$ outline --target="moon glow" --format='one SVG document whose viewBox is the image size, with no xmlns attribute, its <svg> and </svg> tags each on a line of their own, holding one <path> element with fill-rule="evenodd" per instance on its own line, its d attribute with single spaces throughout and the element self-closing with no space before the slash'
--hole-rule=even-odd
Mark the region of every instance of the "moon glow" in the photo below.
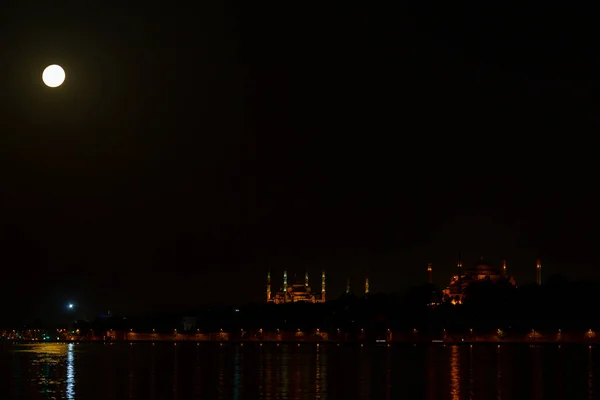
<svg viewBox="0 0 600 400">
<path fill-rule="evenodd" d="M 55 64 L 49 66 L 45 68 L 42 75 L 42 79 L 45 85 L 51 88 L 55 88 L 63 84 L 65 80 L 66 76 L 64 69 L 60 66 Z"/>
</svg>

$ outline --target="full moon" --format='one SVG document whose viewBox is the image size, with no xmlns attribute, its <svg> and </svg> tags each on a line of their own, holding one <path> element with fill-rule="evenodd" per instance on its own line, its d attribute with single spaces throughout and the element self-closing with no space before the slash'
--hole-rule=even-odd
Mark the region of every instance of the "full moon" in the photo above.
<svg viewBox="0 0 600 400">
<path fill-rule="evenodd" d="M 45 85 L 52 88 L 56 88 L 64 83 L 66 75 L 64 70 L 61 66 L 54 64 L 56 65 L 51 65 L 45 68 L 42 75 L 42 79 Z"/>
</svg>

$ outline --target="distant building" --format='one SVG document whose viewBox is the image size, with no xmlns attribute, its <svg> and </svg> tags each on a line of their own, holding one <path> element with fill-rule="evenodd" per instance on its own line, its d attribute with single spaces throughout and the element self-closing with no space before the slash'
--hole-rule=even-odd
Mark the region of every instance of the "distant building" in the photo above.
<svg viewBox="0 0 600 400">
<path fill-rule="evenodd" d="M 463 272 L 462 263 L 459 259 L 457 266 L 457 275 L 451 277 L 450 284 L 442 291 L 443 295 L 443 300 L 456 304 L 461 304 L 464 297 L 465 291 L 469 285 L 475 282 L 488 281 L 495 283 L 503 281 L 515 286 L 517 285 L 513 277 L 508 275 L 506 271 L 506 262 L 503 262 L 502 270 L 497 269 L 488 263 L 484 262 L 483 257 L 479 263 Z"/>
<path fill-rule="evenodd" d="M 309 278 L 308 273 L 306 273 L 304 283 L 300 282 L 295 282 L 288 285 L 288 279 L 287 270 L 285 270 L 283 276 L 283 285 L 279 291 L 273 293 L 271 290 L 271 276 L 270 271 L 267 276 L 267 282 L 266 299 L 267 303 L 279 304 L 300 302 L 309 303 L 324 303 L 326 300 L 326 276 L 324 270 L 321 275 L 321 288 L 320 295 L 318 292 L 314 292 L 309 284 Z"/>
<path fill-rule="evenodd" d="M 432 265 L 430 262 L 427 267 L 427 280 L 429 285 L 432 285 L 433 283 L 432 269 Z"/>
</svg>

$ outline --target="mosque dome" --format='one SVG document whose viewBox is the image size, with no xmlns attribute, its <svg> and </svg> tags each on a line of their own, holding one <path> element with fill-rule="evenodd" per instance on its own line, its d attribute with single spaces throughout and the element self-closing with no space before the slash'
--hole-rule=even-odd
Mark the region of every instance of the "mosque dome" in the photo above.
<svg viewBox="0 0 600 400">
<path fill-rule="evenodd" d="M 501 274 L 500 270 L 490 264 L 486 262 L 482 260 L 474 266 L 471 270 L 472 271 L 477 274 L 482 275 L 499 275 Z"/>
<path fill-rule="evenodd" d="M 292 291 L 295 292 L 308 292 L 308 291 L 307 287 L 303 284 L 296 284 L 292 285 Z"/>
</svg>

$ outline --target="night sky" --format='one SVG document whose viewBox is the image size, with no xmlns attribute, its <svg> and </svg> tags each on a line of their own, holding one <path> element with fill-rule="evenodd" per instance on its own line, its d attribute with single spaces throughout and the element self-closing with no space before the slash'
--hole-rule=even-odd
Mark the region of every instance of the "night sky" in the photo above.
<svg viewBox="0 0 600 400">
<path fill-rule="evenodd" d="M 545 277 L 559 272 L 573 279 L 598 279 L 597 155 L 599 54 L 592 11 L 457 3 L 351 2 L 335 7 L 324 2 L 191 2 L 187 5 L 116 8 L 104 2 L 24 2 L 0 7 L 0 69 L 2 80 L 0 103 L 0 314 L 9 321 L 59 314 L 71 300 L 91 315 L 109 310 L 125 314 L 216 303 L 237 304 L 264 300 L 265 275 L 270 267 L 277 286 L 284 267 L 301 277 L 307 269 L 316 280 L 320 269 L 327 269 L 330 298 L 342 293 L 348 275 L 359 292 L 367 272 L 372 292 L 401 292 L 426 280 L 426 265 L 433 262 L 435 283 L 445 284 L 461 251 L 466 266 L 483 257 L 494 264 L 505 258 L 518 283 L 533 282 L 536 257 L 543 259 Z M 67 82 L 58 89 L 45 88 L 40 79 L 44 66 L 60 63 L 67 72 Z"/>
</svg>

